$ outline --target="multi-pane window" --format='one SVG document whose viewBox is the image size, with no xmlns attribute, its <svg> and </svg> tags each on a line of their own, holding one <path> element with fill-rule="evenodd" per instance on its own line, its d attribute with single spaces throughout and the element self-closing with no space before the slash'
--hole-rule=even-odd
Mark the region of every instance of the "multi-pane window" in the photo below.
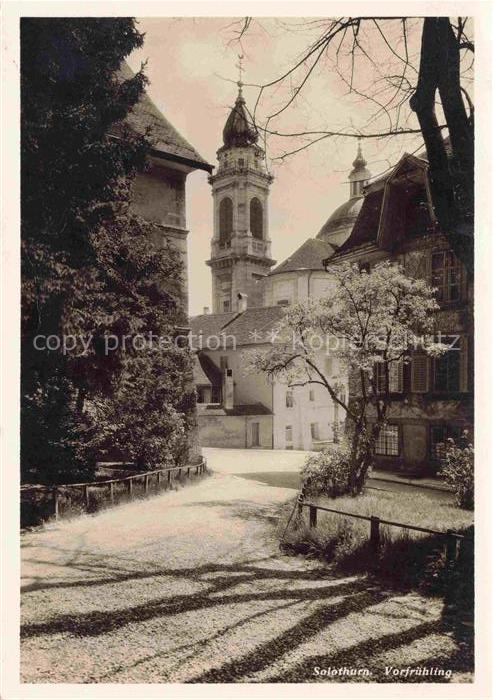
<svg viewBox="0 0 493 700">
<path fill-rule="evenodd" d="M 449 350 L 439 358 L 435 358 L 434 363 L 434 390 L 438 392 L 458 392 L 461 388 L 461 349 L 460 340 L 455 336 L 442 337 L 442 342 L 447 345 L 451 346 Z"/>
<path fill-rule="evenodd" d="M 447 447 L 449 439 L 457 440 L 460 436 L 460 430 L 457 426 L 453 426 L 444 424 L 431 427 L 430 454 L 432 460 L 439 462 L 443 461 Z"/>
<path fill-rule="evenodd" d="M 220 367 L 223 371 L 229 368 L 228 361 L 228 356 L 221 356 L 220 359 Z"/>
<path fill-rule="evenodd" d="M 288 390 L 286 393 L 285 399 L 286 407 L 288 408 L 292 408 L 294 404 L 294 399 L 292 390 Z"/>
<path fill-rule="evenodd" d="M 231 236 L 233 228 L 233 201 L 228 197 L 226 197 L 221 200 L 219 208 L 219 238 L 220 246 L 225 247 L 229 247 L 231 244 Z"/>
<path fill-rule="evenodd" d="M 263 209 L 262 205 L 260 201 L 256 196 L 250 202 L 250 229 L 253 237 L 257 239 L 262 240 L 263 236 Z"/>
<path fill-rule="evenodd" d="M 318 423 L 312 423 L 310 425 L 311 437 L 314 441 L 319 439 L 319 428 Z"/>
<path fill-rule="evenodd" d="M 395 456 L 399 456 L 399 429 L 398 425 L 392 424 L 387 424 L 382 427 L 379 435 L 375 444 L 375 453 L 379 455 Z"/>
<path fill-rule="evenodd" d="M 314 400 L 315 402 L 315 391 L 314 389 L 310 389 L 309 392 L 309 401 L 313 402 Z"/>
<path fill-rule="evenodd" d="M 440 251 L 432 254 L 431 266 L 432 270 L 432 286 L 437 288 L 436 297 L 438 301 L 449 302 L 458 301 L 460 298 L 460 264 L 455 255 L 452 251 Z"/>
<path fill-rule="evenodd" d="M 229 312 L 230 310 L 230 301 L 228 300 L 223 300 L 223 312 Z"/>
<path fill-rule="evenodd" d="M 289 443 L 293 441 L 293 430 L 291 425 L 287 425 L 285 428 L 285 439 L 287 443 Z"/>
<path fill-rule="evenodd" d="M 389 362 L 390 363 L 379 362 L 375 364 L 375 375 L 377 390 L 378 393 L 386 393 L 387 387 L 387 367 L 388 365 L 389 393 L 402 393 L 403 389 L 403 362 L 401 360 Z"/>
</svg>

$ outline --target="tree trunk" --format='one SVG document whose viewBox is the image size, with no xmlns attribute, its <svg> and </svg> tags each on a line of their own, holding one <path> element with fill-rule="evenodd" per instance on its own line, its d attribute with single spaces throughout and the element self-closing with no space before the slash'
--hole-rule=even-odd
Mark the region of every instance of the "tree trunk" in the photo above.
<svg viewBox="0 0 493 700">
<path fill-rule="evenodd" d="M 436 216 L 441 229 L 449 238 L 454 251 L 469 272 L 473 272 L 474 162 L 474 137 L 472 120 L 467 117 L 461 92 L 459 46 L 448 18 L 428 17 L 424 19 L 419 72 L 417 88 L 410 101 L 410 106 L 416 113 L 425 142 L 429 164 L 429 174 L 431 194 Z M 449 160 L 435 111 L 437 89 L 440 95 L 448 129 L 452 155 Z"/>
</svg>

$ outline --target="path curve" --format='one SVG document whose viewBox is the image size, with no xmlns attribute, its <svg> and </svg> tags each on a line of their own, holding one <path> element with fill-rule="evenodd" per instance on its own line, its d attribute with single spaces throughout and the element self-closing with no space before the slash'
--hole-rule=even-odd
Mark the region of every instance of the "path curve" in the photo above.
<svg viewBox="0 0 493 700">
<path fill-rule="evenodd" d="M 338 666 L 369 666 L 372 677 L 359 676 L 356 680 L 389 682 L 384 666 L 418 664 L 430 658 L 446 660 L 458 651 L 454 640 L 440 625 L 441 604 L 414 594 L 397 595 L 373 584 L 363 577 L 335 578 L 325 567 L 300 557 L 287 557 L 279 553 L 275 532 L 280 505 L 293 496 L 293 490 L 272 487 L 225 473 L 219 473 L 181 489 L 109 509 L 98 514 L 59 522 L 22 536 L 22 584 L 21 679 L 27 683 L 104 683 L 345 681 L 355 678 L 316 676 L 315 667 Z"/>
</svg>

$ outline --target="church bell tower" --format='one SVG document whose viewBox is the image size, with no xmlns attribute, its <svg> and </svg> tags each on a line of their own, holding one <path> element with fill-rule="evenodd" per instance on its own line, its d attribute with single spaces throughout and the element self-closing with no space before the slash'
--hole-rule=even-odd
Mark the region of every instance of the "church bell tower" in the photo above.
<svg viewBox="0 0 493 700">
<path fill-rule="evenodd" d="M 271 247 L 268 232 L 268 194 L 273 178 L 266 170 L 264 162 L 265 152 L 257 145 L 258 135 L 248 116 L 242 91 L 241 78 L 238 82 L 238 96 L 223 129 L 223 144 L 217 152 L 218 164 L 216 173 L 208 178 L 212 188 L 214 212 L 214 230 L 211 246 L 211 258 L 206 263 L 211 267 L 212 281 L 213 314 L 239 310 L 246 294 L 248 307 L 262 306 L 263 298 L 261 279 L 266 276 L 275 262 L 271 257 Z"/>
</svg>

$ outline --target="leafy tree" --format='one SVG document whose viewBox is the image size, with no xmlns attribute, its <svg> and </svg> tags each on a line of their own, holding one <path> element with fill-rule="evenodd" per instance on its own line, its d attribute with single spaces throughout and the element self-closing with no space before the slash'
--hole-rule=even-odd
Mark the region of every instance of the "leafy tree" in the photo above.
<svg viewBox="0 0 493 700">
<path fill-rule="evenodd" d="M 411 350 L 423 348 L 429 355 L 438 355 L 444 352 L 446 346 L 433 340 L 433 314 L 438 308 L 433 291 L 424 280 L 409 277 L 400 265 L 382 261 L 368 273 L 354 264 L 341 264 L 330 269 L 333 286 L 326 298 L 300 303 L 289 309 L 277 327 L 277 338 L 269 349 L 250 352 L 248 360 L 253 371 L 262 372 L 293 387 L 317 384 L 325 388 L 334 402 L 344 410 L 347 420 L 349 466 L 346 491 L 355 494 L 361 492 L 374 456 L 375 444 L 386 421 L 391 398 L 391 378 L 400 363 L 409 362 Z M 327 354 L 338 359 L 341 375 L 349 376 L 350 390 L 347 400 L 341 392 L 341 378 L 329 375 L 325 361 Z"/>
<path fill-rule="evenodd" d="M 108 337 L 150 333 L 173 336 L 176 326 L 184 323 L 180 292 L 181 261 L 169 245 L 157 250 L 151 243 L 152 225 L 132 213 L 130 202 L 132 178 L 145 167 L 148 140 L 128 130 L 124 119 L 142 93 L 146 80 L 142 70 L 126 81 L 118 72 L 124 58 L 144 41 L 132 18 L 24 18 L 21 23 L 22 297 L 21 461 L 24 479 L 68 481 L 91 475 L 97 453 L 118 430 L 107 407 L 112 402 L 115 411 L 135 415 L 140 408 L 153 405 L 156 410 L 145 428 L 133 433 L 129 424 L 125 437 L 132 451 L 146 453 L 146 442 L 153 442 L 159 410 L 182 433 L 193 408 L 190 388 L 186 407 L 175 388 L 183 385 L 190 370 L 190 360 L 186 349 L 175 350 L 181 355 L 176 374 L 183 373 L 183 381 L 161 380 L 159 395 L 155 390 L 156 363 L 163 360 L 166 351 L 140 353 L 130 344 L 109 348 Z M 176 440 L 170 438 L 161 456 L 165 463 L 172 457 Z M 55 347 L 57 338 L 76 338 L 75 348 Z M 52 350 L 39 350 L 39 337 L 53 336 Z M 139 369 L 138 395 L 127 383 Z"/>
</svg>

